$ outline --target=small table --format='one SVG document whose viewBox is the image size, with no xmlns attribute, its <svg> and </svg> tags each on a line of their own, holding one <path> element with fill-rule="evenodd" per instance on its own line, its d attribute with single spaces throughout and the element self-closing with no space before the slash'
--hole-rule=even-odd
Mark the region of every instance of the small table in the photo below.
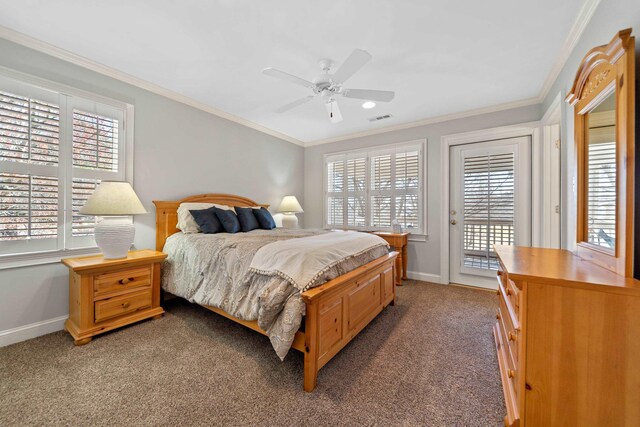
<svg viewBox="0 0 640 427">
<path fill-rule="evenodd" d="M 406 232 L 401 233 L 385 232 L 374 232 L 374 234 L 386 240 L 388 244 L 400 253 L 396 259 L 396 285 L 402 286 L 402 280 L 407 280 L 407 251 L 408 237 L 410 233 Z"/>
<path fill-rule="evenodd" d="M 62 263 L 69 268 L 69 316 L 64 327 L 73 337 L 75 345 L 82 345 L 91 341 L 94 336 L 144 319 L 161 317 L 164 311 L 160 305 L 160 267 L 167 255 L 153 250 L 129 251 L 127 258 L 117 259 L 104 259 L 102 255 L 63 259 Z"/>
</svg>

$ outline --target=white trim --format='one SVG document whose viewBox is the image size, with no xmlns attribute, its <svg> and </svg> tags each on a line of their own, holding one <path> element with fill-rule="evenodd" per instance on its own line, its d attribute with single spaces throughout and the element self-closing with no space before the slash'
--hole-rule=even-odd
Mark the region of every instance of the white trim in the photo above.
<svg viewBox="0 0 640 427">
<path fill-rule="evenodd" d="M 449 238 L 449 208 L 450 202 L 449 193 L 450 163 L 449 154 L 451 146 L 502 139 L 526 136 L 530 136 L 532 146 L 539 144 L 539 131 L 540 123 L 536 121 L 516 125 L 485 129 L 480 130 L 442 136 L 441 141 L 441 159 L 440 163 L 441 167 L 441 217 L 440 222 L 441 226 L 440 263 L 440 271 L 441 283 L 449 283 L 450 270 L 449 249 L 450 251 Z M 532 176 L 533 185 L 536 185 L 534 176 Z M 532 203 L 537 203 L 534 199 Z"/>
<path fill-rule="evenodd" d="M 87 248 L 65 249 L 50 251 L 15 254 L 9 254 L 0 256 L 0 270 L 39 265 L 59 263 L 62 259 L 71 257 L 95 255 L 100 254 L 100 250 L 96 247 L 91 247 Z"/>
<path fill-rule="evenodd" d="M 6 346 L 23 341 L 34 338 L 64 329 L 64 324 L 68 316 L 66 315 L 30 324 L 2 331 L 0 331 L 0 347 Z"/>
<path fill-rule="evenodd" d="M 597 8 L 601 0 L 586 0 L 580 10 L 555 62 L 542 87 L 538 98 L 539 102 L 543 102 L 550 90 L 553 84 L 556 80 L 581 37 Z"/>
<path fill-rule="evenodd" d="M 143 89 L 156 94 L 242 125 L 261 132 L 300 146 L 304 146 L 303 142 L 284 134 L 237 116 L 160 86 L 76 54 L 0 25 L 0 37 L 10 41 L 93 71 L 98 73 Z"/>
<path fill-rule="evenodd" d="M 562 136 L 561 130 L 562 114 L 562 92 L 559 92 L 554 99 L 541 119 L 542 139 L 542 203 L 541 211 L 542 233 L 539 247 L 560 248 L 561 232 L 562 225 L 559 212 L 556 212 L 556 205 L 562 211 L 562 202 L 560 194 L 561 179 L 560 175 L 561 153 L 560 147 Z"/>
<path fill-rule="evenodd" d="M 416 280 L 423 281 L 431 283 L 440 284 L 446 284 L 441 281 L 441 276 L 436 274 L 426 273 L 411 271 L 407 271 L 407 277 L 412 280 Z"/>
</svg>

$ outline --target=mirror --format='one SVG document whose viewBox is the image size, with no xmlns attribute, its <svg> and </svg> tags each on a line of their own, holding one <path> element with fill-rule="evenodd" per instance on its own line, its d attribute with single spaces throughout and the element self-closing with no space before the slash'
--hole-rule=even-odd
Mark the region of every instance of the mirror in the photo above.
<svg viewBox="0 0 640 427">
<path fill-rule="evenodd" d="M 585 236 L 587 242 L 600 247 L 614 251 L 616 239 L 616 208 L 617 204 L 616 189 L 617 178 L 616 155 L 616 102 L 615 89 L 604 100 L 585 116 L 587 149 L 585 151 L 586 183 L 586 225 Z"/>
<path fill-rule="evenodd" d="M 595 47 L 588 52 L 580 64 L 572 88 L 565 99 L 574 107 L 574 119 L 576 159 L 576 188 L 577 208 L 575 221 L 576 225 L 576 254 L 583 259 L 626 277 L 633 277 L 634 243 L 634 219 L 635 175 L 634 171 L 635 145 L 635 39 L 631 35 L 631 28 L 618 32 L 608 44 Z"/>
</svg>

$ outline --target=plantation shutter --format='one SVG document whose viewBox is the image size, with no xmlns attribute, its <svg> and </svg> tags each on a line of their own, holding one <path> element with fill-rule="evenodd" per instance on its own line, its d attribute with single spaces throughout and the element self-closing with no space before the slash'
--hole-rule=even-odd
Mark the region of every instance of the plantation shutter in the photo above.
<svg viewBox="0 0 640 427">
<path fill-rule="evenodd" d="M 608 141 L 600 142 L 592 138 L 588 145 L 588 162 L 587 166 L 588 180 L 588 195 L 587 199 L 588 217 L 588 242 L 608 248 L 615 248 L 616 224 L 616 143 Z"/>
<path fill-rule="evenodd" d="M 72 247 L 86 247 L 94 244 L 93 236 L 97 217 L 80 215 L 78 212 L 102 180 L 125 181 L 122 149 L 123 143 L 121 136 L 123 132 L 123 113 L 121 109 L 117 109 L 106 105 L 82 99 L 73 99 L 72 104 L 72 134 L 71 145 L 72 177 L 69 190 L 71 211 L 71 229 L 68 238 Z"/>
<path fill-rule="evenodd" d="M 346 163 L 347 191 L 347 211 L 346 215 L 347 219 L 346 225 L 354 227 L 362 227 L 366 225 L 366 157 L 362 156 L 363 157 L 347 158 Z"/>
<path fill-rule="evenodd" d="M 27 252 L 56 249 L 58 245 L 58 232 L 60 213 L 59 161 L 60 141 L 60 118 L 59 95 L 0 77 L 0 244 L 0 254 Z"/>
<path fill-rule="evenodd" d="M 371 224 L 373 227 L 385 229 L 391 227 L 392 213 L 392 163 L 393 153 L 382 153 L 376 154 L 374 153 L 370 158 L 371 177 L 370 196 Z"/>
<path fill-rule="evenodd" d="M 343 157 L 339 157 L 327 161 L 327 180 L 326 189 L 327 187 L 326 204 L 327 214 L 326 221 L 328 226 L 340 226 L 344 225 L 344 206 L 345 190 L 344 186 L 345 176 L 345 163 Z"/>
<path fill-rule="evenodd" d="M 514 196 L 514 154 L 509 152 L 504 154 L 464 157 L 464 221 L 463 240 L 464 266 L 476 268 L 497 269 L 497 260 L 493 248 L 493 244 L 513 245 L 515 240 L 514 232 L 515 228 L 514 219 L 515 215 Z"/>
<path fill-rule="evenodd" d="M 410 231 L 420 229 L 420 153 L 419 149 L 410 149 L 402 152 L 397 152 L 395 156 L 395 215 L 403 229 Z"/>
</svg>

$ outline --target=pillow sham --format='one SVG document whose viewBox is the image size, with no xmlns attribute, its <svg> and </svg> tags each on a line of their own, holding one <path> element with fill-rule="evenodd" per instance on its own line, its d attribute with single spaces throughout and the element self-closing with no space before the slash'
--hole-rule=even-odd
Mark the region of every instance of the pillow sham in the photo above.
<svg viewBox="0 0 640 427">
<path fill-rule="evenodd" d="M 217 217 L 221 223 L 223 228 L 225 232 L 230 233 L 236 233 L 242 230 L 238 218 L 233 210 L 226 210 L 214 207 L 215 213 Z"/>
<path fill-rule="evenodd" d="M 190 213 L 202 232 L 206 234 L 213 234 L 225 231 L 220 221 L 215 213 L 215 206 L 211 207 L 203 210 L 190 210 Z"/>
<path fill-rule="evenodd" d="M 276 228 L 275 221 L 269 211 L 265 207 L 261 207 L 258 209 L 253 208 L 253 213 L 259 224 L 261 229 L 270 230 Z"/>
<path fill-rule="evenodd" d="M 239 207 L 235 206 L 234 209 L 238 218 L 242 232 L 247 232 L 256 229 L 260 228 L 259 223 L 253 212 L 255 209 L 248 207 Z"/>
<path fill-rule="evenodd" d="M 187 234 L 200 232 L 200 229 L 190 212 L 190 210 L 201 210 L 216 206 L 221 209 L 234 209 L 228 206 L 209 203 L 193 203 L 189 202 L 187 203 L 181 203 L 177 210 L 178 221 L 176 227 L 182 231 L 182 232 Z"/>
</svg>

